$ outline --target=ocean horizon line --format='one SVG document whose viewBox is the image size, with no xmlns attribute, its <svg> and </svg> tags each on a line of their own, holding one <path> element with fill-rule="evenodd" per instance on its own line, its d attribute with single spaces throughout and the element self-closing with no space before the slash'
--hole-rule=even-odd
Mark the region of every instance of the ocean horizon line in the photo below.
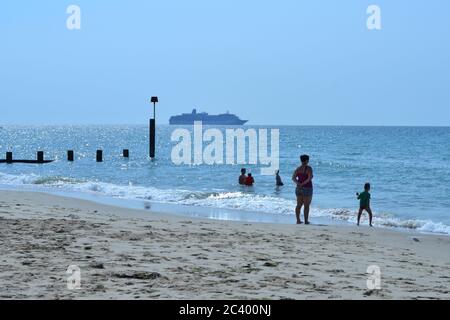
<svg viewBox="0 0 450 320">
<path fill-rule="evenodd" d="M 450 125 L 370 125 L 336 124 L 262 124 L 254 123 L 256 124 L 234 125 L 202 125 L 205 127 L 251 127 L 255 126 L 262 127 L 325 127 L 368 128 L 450 128 Z M 8 123 L 4 124 L 0 123 L 0 128 L 5 127 L 46 127 L 69 126 L 74 126 L 78 127 L 87 126 L 148 126 L 148 123 Z M 189 127 L 193 125 L 171 125 L 168 123 L 157 123 L 158 126 L 177 127 Z"/>
</svg>

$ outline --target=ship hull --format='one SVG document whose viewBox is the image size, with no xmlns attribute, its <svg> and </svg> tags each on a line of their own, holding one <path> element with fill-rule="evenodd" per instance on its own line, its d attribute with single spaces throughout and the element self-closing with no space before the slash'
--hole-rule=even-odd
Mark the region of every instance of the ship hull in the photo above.
<svg viewBox="0 0 450 320">
<path fill-rule="evenodd" d="M 197 113 L 197 109 L 193 109 L 191 114 L 184 113 L 184 114 L 173 116 L 169 119 L 169 125 L 192 125 L 196 122 L 202 122 L 202 125 L 213 125 L 217 126 L 224 125 L 232 125 L 236 126 L 243 125 L 249 120 L 242 120 L 234 114 L 229 113 L 216 115 L 210 115 L 205 112 Z"/>
<path fill-rule="evenodd" d="M 194 122 L 198 121 L 202 121 L 202 125 L 217 125 L 215 126 L 224 125 L 244 125 L 248 120 L 225 121 L 214 121 L 202 119 L 189 120 L 181 119 L 170 119 L 169 122 L 170 125 L 194 125 Z"/>
</svg>

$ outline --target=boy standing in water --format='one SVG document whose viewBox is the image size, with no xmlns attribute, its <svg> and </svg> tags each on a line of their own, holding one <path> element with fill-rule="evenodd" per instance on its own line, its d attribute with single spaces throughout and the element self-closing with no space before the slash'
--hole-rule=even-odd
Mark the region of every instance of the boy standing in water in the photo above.
<svg viewBox="0 0 450 320">
<path fill-rule="evenodd" d="M 239 183 L 240 185 L 244 185 L 247 177 L 246 173 L 246 169 L 244 168 L 242 168 L 241 171 L 241 175 L 239 177 Z"/>
<path fill-rule="evenodd" d="M 371 196 L 369 192 L 370 190 L 370 183 L 366 183 L 364 186 L 364 192 L 355 194 L 357 195 L 357 199 L 360 200 L 360 206 L 357 219 L 357 223 L 358 227 L 360 224 L 360 220 L 363 210 L 367 211 L 369 215 L 369 224 L 372 228 L 372 212 L 370 206 L 370 200 Z"/>
</svg>

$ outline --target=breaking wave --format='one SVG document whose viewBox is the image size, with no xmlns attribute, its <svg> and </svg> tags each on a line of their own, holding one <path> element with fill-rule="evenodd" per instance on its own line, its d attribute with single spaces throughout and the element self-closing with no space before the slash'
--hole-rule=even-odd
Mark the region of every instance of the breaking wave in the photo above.
<svg viewBox="0 0 450 320">
<path fill-rule="evenodd" d="M 97 181 L 89 181 L 57 176 L 42 177 L 34 174 L 26 175 L 12 175 L 0 173 L 0 184 L 6 186 L 31 186 L 38 191 L 53 190 L 60 190 L 87 193 L 93 193 L 116 198 L 151 201 L 155 202 L 177 204 L 189 206 L 195 206 L 241 210 L 255 212 L 261 212 L 278 215 L 293 215 L 295 200 L 278 197 L 238 191 L 233 192 L 217 191 L 209 192 L 178 189 L 162 189 L 132 185 L 119 185 Z M 417 219 L 402 219 L 389 213 L 377 212 L 374 216 L 374 224 L 379 226 L 408 229 L 450 235 L 450 226 L 429 220 Z M 310 209 L 313 216 L 323 217 L 346 222 L 356 223 L 356 211 L 343 208 L 315 208 Z"/>
</svg>

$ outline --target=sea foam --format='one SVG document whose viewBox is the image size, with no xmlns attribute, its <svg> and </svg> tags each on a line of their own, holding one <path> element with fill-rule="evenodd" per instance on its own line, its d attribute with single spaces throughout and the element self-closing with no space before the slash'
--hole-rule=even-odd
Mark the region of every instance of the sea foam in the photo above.
<svg viewBox="0 0 450 320">
<path fill-rule="evenodd" d="M 164 189 L 132 185 L 120 185 L 98 181 L 84 181 L 67 177 L 53 176 L 39 176 L 34 174 L 24 175 L 13 175 L 0 173 L 0 185 L 15 187 L 26 186 L 36 191 L 65 191 L 97 194 L 109 197 L 136 200 L 140 200 L 189 206 L 198 206 L 212 208 L 232 209 L 245 211 L 266 213 L 276 215 L 294 215 L 295 200 L 268 195 L 262 195 L 249 192 L 237 191 L 233 192 L 217 190 L 213 191 L 196 191 L 181 189 Z M 378 226 L 415 230 L 423 232 L 446 234 L 450 235 L 450 226 L 429 220 L 417 219 L 402 219 L 390 213 L 374 212 L 374 224 Z M 312 216 L 328 218 L 350 223 L 356 223 L 356 211 L 345 208 L 324 208 L 314 207 L 310 210 Z"/>
</svg>

